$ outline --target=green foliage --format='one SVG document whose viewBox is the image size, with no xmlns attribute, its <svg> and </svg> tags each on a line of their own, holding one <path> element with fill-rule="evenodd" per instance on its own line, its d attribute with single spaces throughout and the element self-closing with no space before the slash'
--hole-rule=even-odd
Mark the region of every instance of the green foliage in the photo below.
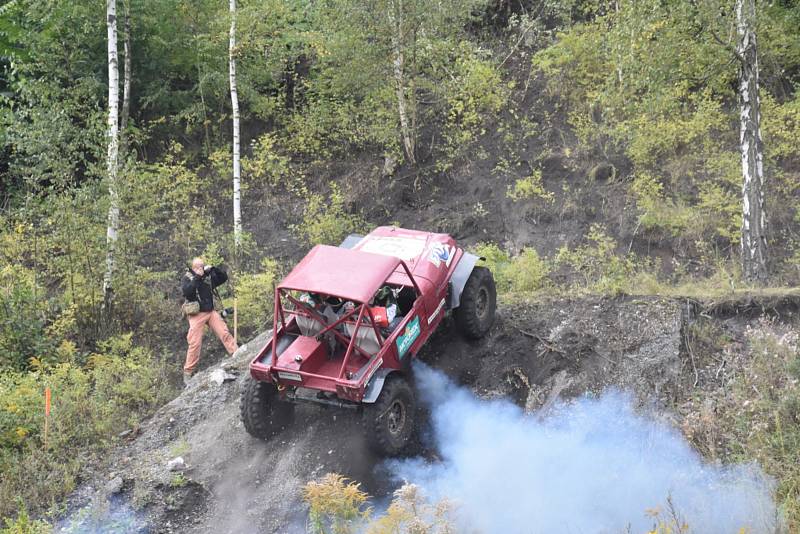
<svg viewBox="0 0 800 534">
<path fill-rule="evenodd" d="M 179 472 L 174 475 L 173 476 L 170 481 L 170 486 L 174 488 L 179 488 L 184 486 L 187 484 L 188 480 L 184 474 Z"/>
<path fill-rule="evenodd" d="M 133 346 L 132 338 L 130 334 L 109 339 L 99 344 L 99 351 L 90 355 L 84 366 L 75 360 L 51 365 L 41 363 L 31 372 L 0 371 L 0 459 L 0 469 L 5 475 L 0 481 L 0 517 L 15 513 L 15 497 L 20 496 L 31 506 L 44 507 L 55 502 L 74 489 L 77 476 L 84 462 L 96 462 L 96 456 L 114 443 L 114 438 L 119 432 L 137 424 L 139 420 L 165 401 L 172 392 L 166 378 L 168 374 L 164 362 L 157 361 L 147 349 Z M 50 387 L 52 392 L 52 410 L 46 449 L 44 442 L 44 387 Z M 66 355 L 74 351 L 68 345 L 61 351 Z"/>
<path fill-rule="evenodd" d="M 625 291 L 631 278 L 638 269 L 636 257 L 631 254 L 617 255 L 617 242 L 606 233 L 605 229 L 599 225 L 593 225 L 586 237 L 589 243 L 574 249 L 563 247 L 558 251 L 555 260 L 556 264 L 572 270 L 583 277 L 584 285 L 587 289 L 604 294 L 618 294 Z"/>
<path fill-rule="evenodd" d="M 261 268 L 259 272 L 242 274 L 237 279 L 236 293 L 238 301 L 238 307 L 239 327 L 246 336 L 260 331 L 270 327 L 270 321 L 273 315 L 274 295 L 274 287 L 281 277 L 281 270 L 277 261 L 269 258 L 263 258 L 261 264 Z"/>
<path fill-rule="evenodd" d="M 0 369 L 7 368 L 19 371 L 27 370 L 32 357 L 52 357 L 50 353 L 54 348 L 53 341 L 46 333 L 46 323 L 49 312 L 46 302 L 42 299 L 36 299 L 37 289 L 40 295 L 43 291 L 42 287 L 37 288 L 34 273 L 25 269 L 14 269 L 9 265 L 0 268 Z"/>
<path fill-rule="evenodd" d="M 466 41 L 462 41 L 454 51 L 453 77 L 446 95 L 448 104 L 447 119 L 443 128 L 445 143 L 442 156 L 437 164 L 439 170 L 445 171 L 453 164 L 454 160 L 466 154 L 479 136 L 486 133 L 486 123 L 499 113 L 504 107 L 513 84 L 504 81 L 497 66 L 487 58 L 483 50 L 477 49 Z"/>
<path fill-rule="evenodd" d="M 497 245 L 492 243 L 482 243 L 475 246 L 474 253 L 479 256 L 485 258 L 484 264 L 492 271 L 499 294 L 533 293 L 542 290 L 548 285 L 549 264 L 539 256 L 535 249 L 530 248 L 524 249 L 515 257 L 511 257 Z"/>
<path fill-rule="evenodd" d="M 50 534 L 53 530 L 51 526 L 45 521 L 31 519 L 24 507 L 21 506 L 15 519 L 5 518 L 4 525 L 0 525 L 0 534 Z"/>
<path fill-rule="evenodd" d="M 361 490 L 359 484 L 334 473 L 329 473 L 317 481 L 310 481 L 304 488 L 304 500 L 309 506 L 309 521 L 310 531 L 314 534 L 349 534 L 357 532 L 365 532 L 369 534 L 447 534 L 455 531 L 452 514 L 452 505 L 445 501 L 430 503 L 419 488 L 412 484 L 405 484 L 394 492 L 392 501 L 385 513 L 375 518 L 371 517 L 372 510 L 367 505 L 369 496 Z"/>
<path fill-rule="evenodd" d="M 720 35 L 732 42 L 733 10 L 723 2 L 662 2 L 650 0 L 639 2 L 620 2 L 611 9 L 601 9 L 562 32 L 554 43 L 534 55 L 533 66 L 545 74 L 547 91 L 567 107 L 568 121 L 578 139 L 578 149 L 569 151 L 574 158 L 626 156 L 634 168 L 630 194 L 639 209 L 643 228 L 657 237 L 682 237 L 689 243 L 702 239 L 737 244 L 740 222 L 741 169 L 738 155 L 735 99 L 736 63 L 729 48 L 717 42 Z M 797 132 L 796 99 L 786 93 L 781 84 L 788 83 L 787 65 L 800 66 L 800 48 L 796 41 L 787 41 L 785 33 L 798 17 L 797 8 L 789 5 L 759 4 L 757 10 L 761 80 L 773 79 L 777 84 L 766 82 L 762 88 L 762 110 L 767 166 L 796 159 L 800 153 L 792 140 Z M 793 179 L 776 171 L 768 202 L 777 219 L 787 216 L 788 203 L 781 202 L 786 194 L 797 194 Z M 773 65 L 765 65 L 763 58 L 771 58 Z"/>
<path fill-rule="evenodd" d="M 513 186 L 509 186 L 507 193 L 508 198 L 517 201 L 528 199 L 541 199 L 548 202 L 552 202 L 554 198 L 554 194 L 543 187 L 542 180 L 542 174 L 540 169 L 535 169 L 529 176 L 516 180 Z"/>
<path fill-rule="evenodd" d="M 274 134 L 269 133 L 261 136 L 253 142 L 251 158 L 243 158 L 242 163 L 243 172 L 252 179 L 266 183 L 271 187 L 275 187 L 291 179 L 291 162 L 289 157 L 281 153 L 278 148 L 278 142 Z"/>
<path fill-rule="evenodd" d="M 360 490 L 360 484 L 350 481 L 341 475 L 329 473 L 319 481 L 312 481 L 307 484 L 304 490 L 303 500 L 309 505 L 309 519 L 311 532 L 315 534 L 348 534 L 355 533 L 361 521 L 369 518 L 370 510 L 366 506 L 368 495 Z"/>
<path fill-rule="evenodd" d="M 302 221 L 291 228 L 300 239 L 310 245 L 321 244 L 327 244 L 336 245 L 350 233 L 359 231 L 366 227 L 366 221 L 359 215 L 346 212 L 344 196 L 336 183 L 332 183 L 327 198 L 321 194 L 313 193 L 305 189 L 303 193 L 307 201 L 302 217 Z"/>
</svg>

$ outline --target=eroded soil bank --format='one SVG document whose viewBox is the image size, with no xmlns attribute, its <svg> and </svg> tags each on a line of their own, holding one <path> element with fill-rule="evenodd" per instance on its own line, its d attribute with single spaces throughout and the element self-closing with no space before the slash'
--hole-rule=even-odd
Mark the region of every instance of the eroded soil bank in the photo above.
<svg viewBox="0 0 800 534">
<path fill-rule="evenodd" d="M 238 412 L 239 391 L 245 377 L 247 363 L 268 338 L 267 332 L 250 341 L 232 358 L 197 375 L 187 389 L 132 433 L 127 443 L 114 452 L 108 467 L 99 468 L 93 483 L 83 486 L 71 499 L 75 510 L 91 502 L 130 532 L 281 532 L 304 531 L 306 512 L 300 496 L 305 482 L 332 471 L 362 482 L 364 489 L 374 495 L 385 495 L 393 489 L 376 468 L 382 462 L 367 450 L 356 413 L 300 405 L 293 427 L 268 443 L 255 440 L 243 431 Z M 734 341 L 751 324 L 767 324 L 762 317 L 770 316 L 769 328 L 793 329 L 798 307 L 794 299 L 755 303 L 739 302 L 707 307 L 684 299 L 630 298 L 595 298 L 507 304 L 499 308 L 497 324 L 485 339 L 471 343 L 459 337 L 451 321 L 446 321 L 419 357 L 484 398 L 507 397 L 528 411 L 547 410 L 557 399 L 599 393 L 611 387 L 630 391 L 642 409 L 658 415 L 693 437 L 687 423 L 703 409 L 697 395 L 718 390 L 739 364 L 732 356 L 722 371 L 716 358 L 703 358 L 689 330 L 699 321 L 710 321 Z M 167 464 L 180 456 L 186 466 L 172 471 Z M 436 456 L 422 447 L 421 453 Z"/>
</svg>

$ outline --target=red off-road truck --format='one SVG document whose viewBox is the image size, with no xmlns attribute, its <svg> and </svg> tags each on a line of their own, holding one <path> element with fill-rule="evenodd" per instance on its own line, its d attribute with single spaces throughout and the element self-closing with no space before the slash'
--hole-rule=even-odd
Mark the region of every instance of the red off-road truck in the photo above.
<svg viewBox="0 0 800 534">
<path fill-rule="evenodd" d="M 378 452 L 388 455 L 402 454 L 411 442 L 415 427 L 416 397 L 409 381 L 411 361 L 450 311 L 458 327 L 469 339 L 485 336 L 495 320 L 496 292 L 493 277 L 487 268 L 475 265 L 479 258 L 458 247 L 451 235 L 380 226 L 366 236 L 351 235 L 338 247 L 316 245 L 275 288 L 273 336 L 249 364 L 250 374 L 241 393 L 240 412 L 246 431 L 265 440 L 292 422 L 296 402 L 309 402 L 361 410 L 369 444 Z"/>
</svg>

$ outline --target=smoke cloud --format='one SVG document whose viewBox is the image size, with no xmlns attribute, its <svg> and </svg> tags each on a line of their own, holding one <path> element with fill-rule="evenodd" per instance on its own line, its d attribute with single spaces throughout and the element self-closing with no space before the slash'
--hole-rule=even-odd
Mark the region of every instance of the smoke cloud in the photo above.
<svg viewBox="0 0 800 534">
<path fill-rule="evenodd" d="M 417 385 L 423 402 L 430 404 L 433 440 L 442 461 L 431 462 L 418 458 L 388 462 L 387 467 L 398 479 L 419 485 L 432 501 L 445 498 L 456 503 L 461 532 L 503 533 L 604 533 L 647 532 L 656 522 L 646 511 L 660 508 L 666 516 L 668 498 L 693 532 L 706 534 L 746 532 L 754 534 L 776 532 L 776 510 L 772 497 L 773 484 L 756 465 L 713 465 L 703 460 L 676 430 L 663 423 L 636 413 L 630 396 L 618 391 L 556 405 L 546 416 L 527 415 L 519 408 L 506 400 L 480 400 L 464 388 L 458 387 L 442 374 L 423 365 L 416 368 Z"/>
</svg>

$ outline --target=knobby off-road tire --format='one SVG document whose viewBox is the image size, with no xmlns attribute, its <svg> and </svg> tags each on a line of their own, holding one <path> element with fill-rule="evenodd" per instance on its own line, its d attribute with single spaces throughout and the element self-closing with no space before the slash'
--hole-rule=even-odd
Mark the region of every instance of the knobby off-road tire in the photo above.
<svg viewBox="0 0 800 534">
<path fill-rule="evenodd" d="M 417 405 L 414 393 L 408 381 L 403 377 L 389 375 L 377 400 L 374 404 L 365 405 L 363 416 L 367 441 L 370 447 L 379 454 L 386 456 L 397 456 L 408 452 L 412 444 L 416 426 Z"/>
<path fill-rule="evenodd" d="M 280 400 L 277 389 L 273 384 L 256 380 L 248 375 L 241 393 L 240 402 L 240 416 L 245 428 L 250 435 L 262 439 L 269 439 L 292 423 L 294 418 L 294 404 Z"/>
<path fill-rule="evenodd" d="M 485 267 L 475 266 L 461 294 L 460 305 L 454 311 L 454 315 L 458 328 L 465 337 L 472 339 L 479 339 L 486 335 L 494 323 L 496 306 L 496 287 L 491 271 Z"/>
</svg>

